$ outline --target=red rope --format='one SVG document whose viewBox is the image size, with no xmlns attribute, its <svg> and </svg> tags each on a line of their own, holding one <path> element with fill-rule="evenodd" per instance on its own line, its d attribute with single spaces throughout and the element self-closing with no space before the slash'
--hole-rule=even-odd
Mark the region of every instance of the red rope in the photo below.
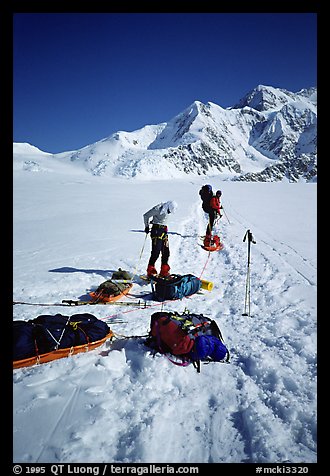
<svg viewBox="0 0 330 476">
<path fill-rule="evenodd" d="M 210 257 L 211 252 L 209 250 L 208 255 L 208 256 L 203 268 L 201 273 L 199 277 L 200 280 L 201 278 L 201 277 L 205 270 L 209 259 Z"/>
<path fill-rule="evenodd" d="M 153 304 L 151 304 L 145 307 L 138 307 L 135 309 L 131 309 L 126 311 L 118 312 L 112 315 L 107 316 L 104 318 L 98 318 L 101 320 L 107 320 L 112 318 L 120 314 L 125 314 L 139 310 L 143 310 L 149 308 L 162 305 L 163 304 L 166 302 L 173 302 L 173 300 L 169 301 L 158 302 Z"/>
<path fill-rule="evenodd" d="M 152 304 L 147 307 L 140 308 L 140 310 L 143 309 L 149 308 L 151 307 L 160 306 L 168 302 L 172 302 L 177 300 L 181 300 L 184 298 L 189 298 L 192 296 L 183 296 L 183 298 L 174 300 L 170 300 L 159 302 Z M 107 320 L 120 314 L 126 314 L 128 313 L 137 311 L 139 308 L 135 308 L 137 309 L 131 309 L 126 311 L 120 312 L 116 312 L 118 313 L 105 317 L 104 319 L 100 318 L 102 320 Z M 203 274 L 205 270 L 211 254 L 210 250 L 208 253 L 208 256 L 201 273 L 198 279 L 201 279 L 201 277 Z"/>
</svg>

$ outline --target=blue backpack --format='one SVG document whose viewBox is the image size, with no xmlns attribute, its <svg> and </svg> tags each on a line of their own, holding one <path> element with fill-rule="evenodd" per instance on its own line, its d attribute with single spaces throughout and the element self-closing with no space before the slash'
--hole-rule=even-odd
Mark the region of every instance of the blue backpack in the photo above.
<svg viewBox="0 0 330 476">
<path fill-rule="evenodd" d="M 224 360 L 227 354 L 229 359 L 228 350 L 222 341 L 217 337 L 213 335 L 198 335 L 195 340 L 195 345 L 190 354 L 190 358 L 195 361 L 199 360 L 202 361 L 214 361 L 219 362 Z"/>
<path fill-rule="evenodd" d="M 178 299 L 182 299 L 183 297 L 192 295 L 196 293 L 200 290 L 202 284 L 200 279 L 195 276 L 191 274 L 183 275 L 173 274 L 168 277 L 153 276 L 151 279 L 151 286 L 154 299 L 158 301 L 174 300 Z"/>
</svg>

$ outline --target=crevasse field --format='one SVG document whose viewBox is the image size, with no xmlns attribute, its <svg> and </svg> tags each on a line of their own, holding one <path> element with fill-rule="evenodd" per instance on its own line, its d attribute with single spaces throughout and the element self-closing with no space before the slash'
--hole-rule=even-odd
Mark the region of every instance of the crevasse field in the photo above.
<svg viewBox="0 0 330 476">
<path fill-rule="evenodd" d="M 151 175 L 142 180 L 96 177 L 75 169 L 57 167 L 57 170 L 36 172 L 18 169 L 14 173 L 14 300 L 35 303 L 59 303 L 63 299 L 83 298 L 120 267 L 137 275 L 145 272 L 150 251 L 150 237 L 145 238 L 142 214 L 160 201 L 176 200 L 180 208 L 169 220 L 170 260 L 171 272 L 181 274 L 191 273 L 214 283 L 213 290 L 162 305 L 146 297 L 151 307 L 145 309 L 119 305 L 73 307 L 13 305 L 14 320 L 27 320 L 45 314 L 89 312 L 107 322 L 117 338 L 90 352 L 36 366 L 13 371 L 14 414 L 13 419 L 14 462 L 39 463 L 108 462 L 155 463 L 241 463 L 286 462 L 314 463 L 317 459 L 317 409 L 316 234 L 316 184 L 296 183 L 253 183 L 221 181 L 219 177 L 154 181 Z M 213 363 L 203 366 L 199 375 L 193 366 L 179 367 L 157 353 L 154 357 L 144 343 L 152 313 L 161 309 L 181 311 L 187 309 L 216 319 L 231 353 L 231 364 Z M 225 214 L 216 227 L 224 244 L 224 250 L 209 255 L 198 244 L 207 227 L 198 192 L 202 183 L 211 183 L 214 189 L 221 189 Z M 257 242 L 251 245 L 251 317 L 243 316 L 247 270 L 247 243 L 242 240 L 248 228 Z M 149 284 L 140 282 L 136 275 L 131 293 L 125 300 L 135 300 L 151 291 Z"/>
</svg>

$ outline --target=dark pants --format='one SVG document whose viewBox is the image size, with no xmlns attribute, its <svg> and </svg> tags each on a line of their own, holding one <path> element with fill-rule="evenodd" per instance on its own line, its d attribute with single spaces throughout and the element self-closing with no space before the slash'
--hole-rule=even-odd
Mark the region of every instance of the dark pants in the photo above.
<svg viewBox="0 0 330 476">
<path fill-rule="evenodd" d="M 148 265 L 154 266 L 156 261 L 161 253 L 161 264 L 168 264 L 169 254 L 170 256 L 169 248 L 169 244 L 167 232 L 167 226 L 163 225 L 153 225 L 150 233 L 152 244 L 151 254 Z"/>
<path fill-rule="evenodd" d="M 205 213 L 208 213 L 209 217 L 209 222 L 206 229 L 206 235 L 211 235 L 213 227 L 214 222 L 216 217 L 216 210 L 212 208 L 211 208 Z"/>
</svg>

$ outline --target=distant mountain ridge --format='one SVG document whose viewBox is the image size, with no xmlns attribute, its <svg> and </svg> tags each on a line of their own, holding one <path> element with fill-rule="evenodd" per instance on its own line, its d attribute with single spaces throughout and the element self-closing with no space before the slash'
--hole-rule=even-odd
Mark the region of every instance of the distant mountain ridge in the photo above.
<svg viewBox="0 0 330 476">
<path fill-rule="evenodd" d="M 288 180 L 293 181 L 317 181 L 317 88 L 303 89 L 296 93 L 269 86 L 260 85 L 247 94 L 234 106 L 225 109 L 211 102 L 205 104 L 197 100 L 170 121 L 155 125 L 149 125 L 132 132 L 119 131 L 104 139 L 77 150 L 56 154 L 36 153 L 36 148 L 14 143 L 14 158 L 21 161 L 24 169 L 33 171 L 45 169 L 45 162 L 49 163 L 53 157 L 59 163 L 82 167 L 91 174 L 141 178 L 177 178 L 188 175 L 211 176 L 218 175 L 227 180 L 268 181 Z"/>
</svg>

